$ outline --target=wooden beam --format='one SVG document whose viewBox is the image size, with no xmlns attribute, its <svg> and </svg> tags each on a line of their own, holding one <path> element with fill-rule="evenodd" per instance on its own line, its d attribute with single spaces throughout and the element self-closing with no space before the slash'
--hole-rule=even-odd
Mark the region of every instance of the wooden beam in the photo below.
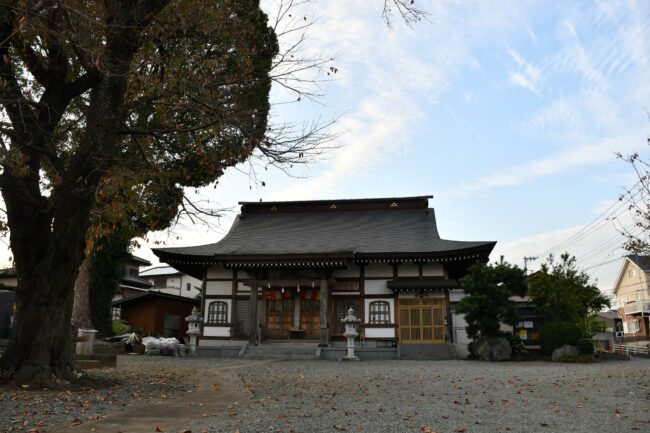
<svg viewBox="0 0 650 433">
<path fill-rule="evenodd" d="M 257 335 L 258 327 L 257 318 L 258 284 L 256 279 L 251 286 L 249 301 L 249 323 L 250 327 L 249 332 L 249 344 L 256 345 L 257 343 Z"/>
<path fill-rule="evenodd" d="M 329 303 L 329 293 L 328 282 L 327 278 L 322 278 L 320 285 L 320 340 L 319 347 L 329 347 L 329 328 L 328 319 L 329 313 L 328 309 Z"/>
<path fill-rule="evenodd" d="M 452 343 L 454 342 L 453 333 L 453 321 L 451 315 L 450 297 L 449 293 L 449 289 L 445 289 L 444 292 L 445 298 L 446 314 L 446 318 L 448 327 L 449 337 L 449 342 Z"/>
</svg>

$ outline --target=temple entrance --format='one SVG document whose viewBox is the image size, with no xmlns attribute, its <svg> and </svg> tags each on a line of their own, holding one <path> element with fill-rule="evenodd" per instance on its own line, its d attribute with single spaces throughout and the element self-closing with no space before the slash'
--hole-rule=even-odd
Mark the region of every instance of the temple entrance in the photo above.
<svg viewBox="0 0 650 433">
<path fill-rule="evenodd" d="M 319 289 L 314 289 L 301 291 L 296 288 L 278 290 L 270 289 L 265 291 L 266 305 L 266 338 L 320 338 L 320 310 Z"/>
<path fill-rule="evenodd" d="M 301 299 L 300 304 L 300 328 L 305 332 L 305 338 L 319 338 L 320 334 L 320 302 L 315 300 L 307 299 Z"/>
<path fill-rule="evenodd" d="M 267 300 L 267 336 L 270 338 L 285 338 L 289 336 L 289 331 L 293 326 L 293 299 L 280 299 L 278 300 Z"/>
</svg>

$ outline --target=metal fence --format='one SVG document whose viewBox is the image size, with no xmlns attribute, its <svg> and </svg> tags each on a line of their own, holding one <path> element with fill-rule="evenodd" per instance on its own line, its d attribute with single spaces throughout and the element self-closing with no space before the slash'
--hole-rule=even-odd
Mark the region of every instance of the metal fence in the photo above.
<svg viewBox="0 0 650 433">
<path fill-rule="evenodd" d="M 633 345 L 619 344 L 615 344 L 615 350 L 622 353 L 629 355 L 641 356 L 650 357 L 650 346 L 646 345 L 640 346 L 642 345 Z"/>
</svg>

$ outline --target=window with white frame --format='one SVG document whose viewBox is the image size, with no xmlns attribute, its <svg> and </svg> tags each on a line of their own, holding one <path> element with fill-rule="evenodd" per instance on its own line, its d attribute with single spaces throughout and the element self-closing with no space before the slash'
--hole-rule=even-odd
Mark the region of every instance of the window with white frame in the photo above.
<svg viewBox="0 0 650 433">
<path fill-rule="evenodd" d="M 211 324 L 224 324 L 228 323 L 228 304 L 223 301 L 214 301 L 209 304 L 208 311 L 208 318 L 207 322 Z"/>
<path fill-rule="evenodd" d="M 369 303 L 369 324 L 390 324 L 390 304 L 385 301 L 374 301 Z"/>
<path fill-rule="evenodd" d="M 627 333 L 635 333 L 640 331 L 640 324 L 638 320 L 635 320 L 631 321 L 627 321 L 623 322 L 624 324 L 624 332 Z"/>
</svg>

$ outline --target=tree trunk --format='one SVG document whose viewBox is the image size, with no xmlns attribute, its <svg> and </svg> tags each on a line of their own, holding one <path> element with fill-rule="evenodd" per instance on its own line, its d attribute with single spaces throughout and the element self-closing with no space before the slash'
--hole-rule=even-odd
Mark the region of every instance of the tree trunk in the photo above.
<svg viewBox="0 0 650 433">
<path fill-rule="evenodd" d="M 39 387 L 57 387 L 64 381 L 70 381 L 76 378 L 71 338 L 71 318 L 75 280 L 82 260 L 90 212 L 94 197 L 94 188 L 73 188 L 68 185 L 66 194 L 61 197 L 61 205 L 51 211 L 45 199 L 25 203 L 18 188 L 3 188 L 8 218 L 13 223 L 10 235 L 11 245 L 16 261 L 18 280 L 16 295 L 17 315 L 9 345 L 1 362 L 4 373 L 18 385 L 27 384 Z"/>
<path fill-rule="evenodd" d="M 90 292 L 91 276 L 91 267 L 92 259 L 90 255 L 86 255 L 79 269 L 79 273 L 75 282 L 74 295 L 74 300 L 72 314 L 72 320 L 73 332 L 80 328 L 93 329 L 93 323 L 91 317 L 89 293 Z"/>
</svg>

